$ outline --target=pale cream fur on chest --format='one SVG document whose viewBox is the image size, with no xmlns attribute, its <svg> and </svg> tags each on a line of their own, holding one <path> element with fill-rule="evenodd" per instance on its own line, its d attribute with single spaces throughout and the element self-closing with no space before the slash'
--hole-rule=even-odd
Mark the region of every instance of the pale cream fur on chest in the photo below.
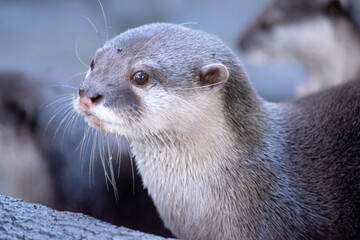
<svg viewBox="0 0 360 240">
<path fill-rule="evenodd" d="M 228 134 L 232 131 L 226 130 L 225 120 L 220 119 L 212 126 L 204 125 L 203 129 L 197 129 L 187 139 L 179 140 L 179 136 L 170 135 L 168 140 L 163 139 L 150 142 L 132 141 L 132 148 L 134 155 L 135 153 L 136 162 L 145 186 L 148 190 L 160 214 L 167 226 L 176 234 L 181 233 L 182 236 L 187 233 L 192 232 L 196 229 L 200 234 L 202 228 L 209 228 L 208 224 L 213 224 L 208 221 L 214 220 L 214 225 L 221 216 L 229 215 L 235 210 L 231 208 L 232 204 L 227 204 L 231 197 L 231 190 L 227 193 L 222 193 L 229 190 L 227 180 L 224 176 L 224 171 L 227 167 L 231 168 L 225 159 L 234 154 L 235 140 Z M 218 224 L 213 228 L 214 234 L 222 232 L 221 226 Z M 235 194 L 246 191 L 244 189 Z M 239 158 L 234 156 L 233 159 Z M 227 209 L 223 208 L 228 205 Z M 177 139 L 172 141 L 169 139 Z"/>
</svg>

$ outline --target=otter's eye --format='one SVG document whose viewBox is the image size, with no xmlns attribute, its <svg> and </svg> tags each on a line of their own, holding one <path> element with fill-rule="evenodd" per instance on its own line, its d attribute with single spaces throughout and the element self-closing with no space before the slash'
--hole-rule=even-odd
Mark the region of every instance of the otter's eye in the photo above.
<svg viewBox="0 0 360 240">
<path fill-rule="evenodd" d="M 93 70 L 94 68 L 94 60 L 92 60 L 90 64 L 90 69 Z"/>
<path fill-rule="evenodd" d="M 149 76 L 146 72 L 142 71 L 140 71 L 136 72 L 132 77 L 132 80 L 138 85 L 145 85 L 149 80 Z"/>
</svg>

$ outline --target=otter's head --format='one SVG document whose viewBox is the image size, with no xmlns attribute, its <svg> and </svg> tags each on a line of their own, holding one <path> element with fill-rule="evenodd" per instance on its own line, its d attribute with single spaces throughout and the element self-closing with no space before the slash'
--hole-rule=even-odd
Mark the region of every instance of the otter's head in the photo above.
<svg viewBox="0 0 360 240">
<path fill-rule="evenodd" d="M 314 58 L 320 60 L 328 57 L 330 53 L 340 44 L 335 29 L 337 25 L 342 28 L 345 24 L 356 29 L 360 27 L 360 14 L 359 16 L 360 2 L 357 0 L 273 0 L 258 16 L 256 20 L 252 23 L 240 37 L 239 41 L 239 45 L 242 51 L 252 60 L 256 62 L 263 62 L 275 59 L 292 58 L 305 62 Z"/>
<path fill-rule="evenodd" d="M 175 132 L 189 133 L 201 125 L 211 125 L 212 113 L 220 111 L 224 84 L 228 81 L 229 73 L 225 62 L 232 53 L 220 40 L 213 36 L 177 25 L 167 24 L 151 24 L 126 31 L 105 44 L 105 46 L 97 50 L 84 81 L 74 99 L 74 106 L 77 111 L 84 116 L 88 124 L 107 134 L 121 135 L 129 139 L 139 139 L 164 133 Z"/>
</svg>

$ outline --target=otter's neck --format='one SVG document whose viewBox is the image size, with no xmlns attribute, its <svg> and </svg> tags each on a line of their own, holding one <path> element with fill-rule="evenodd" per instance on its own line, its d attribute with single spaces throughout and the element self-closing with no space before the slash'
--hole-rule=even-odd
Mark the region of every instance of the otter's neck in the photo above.
<svg viewBox="0 0 360 240">
<path fill-rule="evenodd" d="M 168 136 L 154 137 L 149 141 L 141 142 L 132 140 L 132 146 L 135 156 L 138 169 L 142 177 L 144 185 L 148 190 L 166 226 L 178 237 L 185 239 L 197 239 L 201 237 L 210 239 L 219 234 L 226 237 L 219 223 L 220 215 L 231 215 L 240 210 L 233 206 L 250 201 L 248 190 L 248 183 L 242 184 L 246 177 L 238 165 L 242 164 L 234 150 L 241 147 L 235 145 L 235 139 L 230 132 L 223 118 L 215 125 L 203 131 L 197 130 L 192 136 L 180 137 L 175 134 L 165 134 Z M 240 212 L 245 216 L 248 210 L 245 206 Z M 207 232 L 212 234 L 212 237 L 202 235 Z M 209 225 L 213 227 L 214 232 L 208 230 Z M 235 199 L 242 199 L 235 204 Z"/>
<path fill-rule="evenodd" d="M 286 176 L 282 173 L 280 161 L 276 162 L 277 156 L 282 155 L 269 149 L 281 149 L 275 139 L 273 131 L 277 131 L 266 123 L 257 120 L 255 116 L 263 118 L 261 111 L 265 114 L 266 110 L 256 111 L 264 107 L 260 100 L 256 98 L 250 103 L 250 112 L 241 100 L 242 96 L 238 93 L 239 99 L 233 98 L 227 103 L 227 107 L 237 107 L 236 113 L 227 115 L 222 112 L 227 112 L 231 109 L 222 109 L 216 117 L 216 121 L 194 128 L 194 133 L 186 136 L 169 133 L 152 137 L 145 140 L 133 140 L 132 145 L 138 168 L 141 174 L 145 186 L 148 190 L 161 216 L 168 228 L 179 237 L 187 239 L 214 239 L 218 236 L 227 239 L 265 234 L 262 230 L 272 228 L 262 226 L 269 215 L 278 214 L 285 211 L 276 211 L 282 206 L 273 207 L 271 202 L 267 200 L 270 195 L 277 195 L 276 192 L 282 191 L 277 182 L 279 178 L 283 186 L 287 185 Z M 203 234 L 209 232 L 209 237 Z M 242 105 L 242 110 L 237 105 Z"/>
<path fill-rule="evenodd" d="M 333 86 L 339 83 L 355 79 L 359 75 L 360 63 L 360 38 L 358 33 L 354 29 L 350 22 L 344 19 L 340 19 L 334 22 L 333 35 L 332 39 L 326 39 L 327 43 L 323 45 L 327 46 L 327 51 L 318 51 L 317 49 L 313 49 L 311 55 L 302 55 L 302 61 L 309 75 L 308 84 L 307 88 L 311 88 L 310 91 L 315 91 Z"/>
</svg>

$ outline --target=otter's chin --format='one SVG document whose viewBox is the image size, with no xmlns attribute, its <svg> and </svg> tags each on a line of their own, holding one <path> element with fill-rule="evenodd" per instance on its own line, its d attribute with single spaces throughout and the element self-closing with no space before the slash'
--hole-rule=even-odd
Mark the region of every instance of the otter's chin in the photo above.
<svg viewBox="0 0 360 240">
<path fill-rule="evenodd" d="M 124 133 L 129 131 L 125 131 L 123 126 L 120 124 L 115 124 L 104 121 L 96 117 L 92 117 L 85 117 L 85 121 L 87 122 L 90 127 L 94 128 L 102 133 L 103 135 L 107 136 L 112 135 L 117 137 L 121 137 L 128 138 Z"/>
<path fill-rule="evenodd" d="M 94 128 L 99 131 L 104 135 L 107 136 L 111 134 L 112 133 L 108 131 L 108 128 L 105 123 L 104 123 L 98 118 L 94 116 L 87 116 L 89 117 L 85 117 L 85 120 L 90 127 Z"/>
</svg>

